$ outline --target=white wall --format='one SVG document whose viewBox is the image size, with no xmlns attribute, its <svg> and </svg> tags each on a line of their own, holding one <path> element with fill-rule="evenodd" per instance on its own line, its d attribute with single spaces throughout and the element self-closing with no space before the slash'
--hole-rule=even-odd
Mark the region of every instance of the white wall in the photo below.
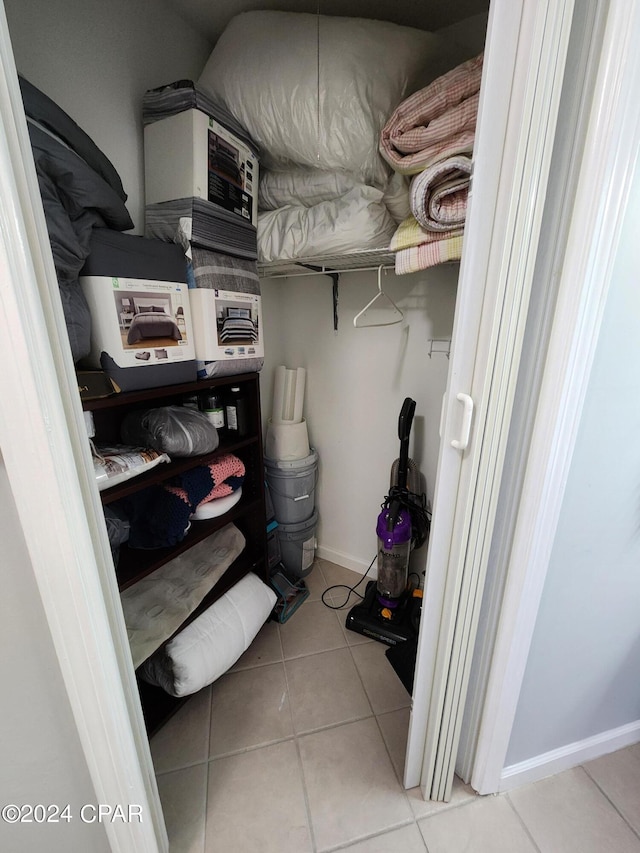
<svg viewBox="0 0 640 853">
<path fill-rule="evenodd" d="M 559 523 L 506 760 L 508 766 L 622 727 L 637 724 L 637 735 L 640 740 L 640 458 L 640 336 L 637 331 L 640 309 L 638 224 L 640 220 L 640 171 L 636 171 L 609 295 Z"/>
<path fill-rule="evenodd" d="M 316 496 L 319 513 L 319 555 L 355 570 L 366 568 L 375 554 L 375 525 L 380 506 L 389 488 L 390 469 L 399 452 L 397 425 L 401 405 L 407 395 L 417 402 L 409 453 L 426 477 L 428 496 L 432 499 L 439 444 L 438 432 L 441 404 L 449 363 L 445 354 L 428 355 L 430 339 L 451 338 L 459 265 L 453 264 L 399 278 L 390 273 L 383 277 L 384 288 L 405 314 L 404 322 L 394 326 L 354 329 L 353 318 L 377 292 L 376 272 L 347 273 L 340 276 L 339 331 L 333 331 L 332 280 L 324 275 L 265 280 L 262 284 L 267 351 L 276 340 L 279 363 L 307 369 L 305 411 L 312 445 L 319 452 L 319 482 Z M 263 415 L 270 415 L 272 378 L 268 375 L 276 363 L 271 354 L 263 372 Z M 422 569 L 426 560 L 419 554 Z"/>
<path fill-rule="evenodd" d="M 47 824 L 10 824 L 0 820 L 0 850 L 45 850 L 57 853 L 79 850 L 99 853 L 110 849 L 103 826 L 96 824 L 82 823 L 79 810 L 83 804 L 98 804 L 79 740 L 43 610 L 4 466 L 0 456 L 0 541 L 3 545 L 0 563 L 0 682 L 2 686 L 2 708 L 0 732 L 0 804 L 54 804 L 63 808 L 68 802 L 73 820 Z"/>
<path fill-rule="evenodd" d="M 186 24 L 161 0 L 53 0 L 4 0 L 18 71 L 57 103 L 88 133 L 117 169 L 129 198 L 127 206 L 135 224 L 135 233 L 144 233 L 144 183 L 142 131 L 142 98 L 146 90 L 183 78 L 197 79 L 211 50 L 211 45 L 200 33 Z"/>
</svg>

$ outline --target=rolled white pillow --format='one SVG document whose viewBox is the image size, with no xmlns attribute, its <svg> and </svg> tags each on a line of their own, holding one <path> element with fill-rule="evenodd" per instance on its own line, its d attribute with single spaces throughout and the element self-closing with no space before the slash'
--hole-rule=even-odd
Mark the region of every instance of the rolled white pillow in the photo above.
<svg viewBox="0 0 640 853">
<path fill-rule="evenodd" d="M 217 679 L 232 666 L 249 646 L 262 626 L 268 618 L 277 600 L 276 593 L 254 574 L 250 573 L 244 577 L 210 607 L 142 665 L 140 675 L 146 681 L 160 687 L 175 697 L 185 696 L 196 692 Z"/>
</svg>

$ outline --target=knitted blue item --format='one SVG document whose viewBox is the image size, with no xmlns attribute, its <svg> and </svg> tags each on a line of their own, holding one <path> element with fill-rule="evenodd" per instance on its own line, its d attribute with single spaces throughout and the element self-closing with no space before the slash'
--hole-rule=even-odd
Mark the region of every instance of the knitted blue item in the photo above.
<svg viewBox="0 0 640 853">
<path fill-rule="evenodd" d="M 118 502 L 130 521 L 129 547 L 140 549 L 163 548 L 177 544 L 185 537 L 189 524 L 189 518 L 197 506 L 209 493 L 215 485 L 209 466 L 198 466 L 161 484 L 149 487 Z"/>
</svg>

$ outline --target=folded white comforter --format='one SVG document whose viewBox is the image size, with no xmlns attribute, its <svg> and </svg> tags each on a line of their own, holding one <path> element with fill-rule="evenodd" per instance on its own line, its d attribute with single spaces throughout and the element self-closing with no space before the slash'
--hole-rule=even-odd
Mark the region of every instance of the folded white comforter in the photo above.
<svg viewBox="0 0 640 853">
<path fill-rule="evenodd" d="M 396 225 L 383 201 L 383 191 L 363 185 L 358 185 L 340 197 L 322 201 L 311 206 L 287 204 L 275 210 L 261 212 L 258 216 L 258 253 L 259 261 L 266 263 L 278 260 L 311 257 L 323 254 L 336 254 L 349 251 L 385 248 L 394 232 Z"/>
</svg>

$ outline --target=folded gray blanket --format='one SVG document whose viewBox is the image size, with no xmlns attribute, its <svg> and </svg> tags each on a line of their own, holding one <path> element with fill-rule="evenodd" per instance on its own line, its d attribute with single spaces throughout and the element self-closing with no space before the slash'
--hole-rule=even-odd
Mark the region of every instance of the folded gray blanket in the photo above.
<svg viewBox="0 0 640 853">
<path fill-rule="evenodd" d="M 191 246 L 198 246 L 252 260 L 257 259 L 257 228 L 241 217 L 227 211 L 215 204 L 197 197 L 193 197 L 146 205 L 145 211 L 145 232 L 147 237 L 152 237 L 176 243 L 187 253 Z"/>
<path fill-rule="evenodd" d="M 79 274 L 89 253 L 93 230 L 98 227 L 126 231 L 134 226 L 125 204 L 127 197 L 115 168 L 85 132 L 53 101 L 23 78 L 19 79 L 28 125 L 28 130 L 60 292 L 67 330 L 73 358 L 76 362 L 89 354 L 91 318 L 86 300 L 79 283 Z"/>
<path fill-rule="evenodd" d="M 170 84 L 146 91 L 143 100 L 143 122 L 144 126 L 192 108 L 197 109 L 212 117 L 244 143 L 254 154 L 258 158 L 260 152 L 258 147 L 242 125 L 235 118 L 225 105 L 209 93 L 198 87 L 190 80 L 180 80 Z"/>
<path fill-rule="evenodd" d="M 192 260 L 195 285 L 199 288 L 216 289 L 255 294 L 260 294 L 260 286 L 256 262 L 206 250 L 194 248 L 192 254 Z"/>
</svg>

